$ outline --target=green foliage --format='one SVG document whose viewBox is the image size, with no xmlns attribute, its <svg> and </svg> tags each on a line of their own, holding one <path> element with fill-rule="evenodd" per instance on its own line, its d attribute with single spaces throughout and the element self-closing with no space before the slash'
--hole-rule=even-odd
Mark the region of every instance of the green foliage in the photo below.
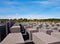
<svg viewBox="0 0 60 44">
<path fill-rule="evenodd" d="M 13 19 L 14 22 L 60 22 L 60 19 L 53 19 L 55 18 L 49 19 L 31 19 L 23 18 L 25 19 L 21 18 L 19 19 Z M 10 19 L 0 19 L 0 20 L 4 21 L 8 21 Z"/>
<path fill-rule="evenodd" d="M 18 22 L 60 22 L 60 19 L 35 19 L 31 20 L 33 19 L 28 19 L 24 18 L 23 20 L 22 18 L 15 21 Z"/>
</svg>

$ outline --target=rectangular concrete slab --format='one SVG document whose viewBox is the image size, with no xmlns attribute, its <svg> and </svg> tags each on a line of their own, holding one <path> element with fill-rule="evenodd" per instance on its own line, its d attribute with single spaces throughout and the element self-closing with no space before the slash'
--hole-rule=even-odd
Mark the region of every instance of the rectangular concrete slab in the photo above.
<svg viewBox="0 0 60 44">
<path fill-rule="evenodd" d="M 24 41 L 21 33 L 12 33 L 8 34 L 6 38 L 0 43 L 2 44 L 24 44 Z"/>
<path fill-rule="evenodd" d="M 13 25 L 14 26 L 19 26 L 19 23 L 18 22 Z"/>
<path fill-rule="evenodd" d="M 57 38 L 60 39 L 60 32 L 52 32 L 51 35 L 52 36 Z"/>
<path fill-rule="evenodd" d="M 54 44 L 59 42 L 59 44 L 60 44 L 60 40 L 56 38 L 49 35 L 42 32 L 38 32 L 40 33 L 33 33 L 32 35 L 32 39 L 35 44 Z"/>
<path fill-rule="evenodd" d="M 11 34 L 12 33 L 16 33 L 20 32 L 20 26 L 12 26 L 10 29 Z"/>
<path fill-rule="evenodd" d="M 37 32 L 37 29 L 35 28 L 29 28 L 25 30 L 29 33 L 29 40 L 32 40 L 32 33 Z"/>
</svg>

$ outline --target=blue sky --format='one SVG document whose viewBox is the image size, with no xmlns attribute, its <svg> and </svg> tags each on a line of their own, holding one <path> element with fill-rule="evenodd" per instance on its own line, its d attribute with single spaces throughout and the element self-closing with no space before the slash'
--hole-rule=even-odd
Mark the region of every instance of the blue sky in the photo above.
<svg viewBox="0 0 60 44">
<path fill-rule="evenodd" d="M 11 19 L 15 18 L 19 19 L 17 18 L 23 18 L 34 19 L 38 18 L 36 19 L 40 19 L 53 18 L 59 18 L 60 20 L 60 0 L 0 0 L 0 18 L 5 18 L 3 19 L 8 18 L 13 18 Z"/>
</svg>

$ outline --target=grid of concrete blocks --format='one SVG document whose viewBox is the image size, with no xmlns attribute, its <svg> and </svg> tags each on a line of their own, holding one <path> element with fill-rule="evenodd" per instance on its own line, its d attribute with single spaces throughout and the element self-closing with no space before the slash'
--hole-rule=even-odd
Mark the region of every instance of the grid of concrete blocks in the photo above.
<svg viewBox="0 0 60 44">
<path fill-rule="evenodd" d="M 60 44 L 60 22 L 55 23 L 57 22 L 21 22 L 19 23 L 15 23 L 10 29 L 11 33 L 7 35 L 7 37 L 0 43 L 5 44 L 10 44 L 8 43 L 13 44 L 24 44 L 25 42 L 20 31 L 21 31 L 20 28 L 19 24 L 23 25 L 25 29 L 26 33 L 27 31 L 29 35 L 29 40 L 34 42 L 36 44 Z"/>
</svg>

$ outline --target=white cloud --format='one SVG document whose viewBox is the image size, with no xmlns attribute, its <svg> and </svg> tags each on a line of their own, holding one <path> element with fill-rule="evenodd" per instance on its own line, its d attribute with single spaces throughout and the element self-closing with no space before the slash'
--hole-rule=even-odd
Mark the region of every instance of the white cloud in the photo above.
<svg viewBox="0 0 60 44">
<path fill-rule="evenodd" d="M 18 2 L 10 1 L 3 1 L 2 3 L 5 5 L 19 5 L 24 4 L 22 2 Z"/>
<path fill-rule="evenodd" d="M 53 5 L 60 3 L 60 0 L 48 0 L 44 1 L 33 1 L 33 3 L 36 3 L 42 5 L 51 5 L 55 4 Z"/>
<path fill-rule="evenodd" d="M 50 1 L 54 1 L 55 2 L 60 1 L 60 0 L 47 0 Z"/>
<path fill-rule="evenodd" d="M 57 6 L 56 9 L 60 9 L 60 6 Z"/>
<path fill-rule="evenodd" d="M 45 1 L 41 1 L 40 4 L 45 5 L 53 4 L 53 2 Z"/>
<path fill-rule="evenodd" d="M 58 16 L 54 15 L 50 16 L 52 15 L 40 14 L 28 14 L 24 15 L 16 13 L 17 14 L 12 15 L 2 16 L 0 16 L 0 18 L 4 18 L 9 19 L 7 18 L 11 19 L 15 19 L 16 18 L 17 19 L 22 18 L 33 19 L 42 19 L 53 18 L 60 18 Z"/>
</svg>

